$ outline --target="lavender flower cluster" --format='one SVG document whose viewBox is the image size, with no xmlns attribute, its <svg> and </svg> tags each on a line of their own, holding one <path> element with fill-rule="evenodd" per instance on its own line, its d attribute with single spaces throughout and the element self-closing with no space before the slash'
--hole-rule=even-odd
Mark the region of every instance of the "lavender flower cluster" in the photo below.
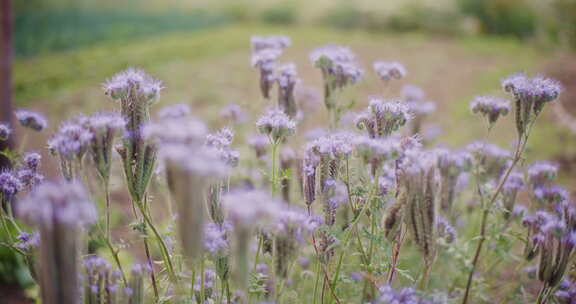
<svg viewBox="0 0 576 304">
<path fill-rule="evenodd" d="M 312 50 L 309 58 L 322 75 L 327 125 L 320 128 L 317 113 L 299 110 L 302 101 L 297 92 L 301 84 L 295 63 L 278 63 L 283 51 L 293 43 L 287 36 L 252 36 L 252 66 L 258 69 L 260 94 L 269 102 L 277 86 L 277 104 L 271 104 L 254 122 L 238 104 L 224 106 L 217 121 L 203 121 L 187 103 L 169 104 L 151 115 L 163 89 L 162 83 L 141 70 L 130 68 L 113 76 L 103 84 L 104 94 L 118 102 L 118 112 L 99 112 L 66 120 L 48 140 L 48 147 L 60 165 L 62 179 L 45 179 L 41 170 L 42 153 L 9 153 L 12 169 L 0 172 L 0 227 L 5 247 L 22 256 L 38 286 L 38 298 L 44 303 L 233 303 L 386 303 L 397 304 L 507 302 L 505 292 L 492 294 L 480 292 L 504 287 L 493 285 L 492 277 L 510 276 L 510 290 L 525 290 L 521 301 L 573 303 L 576 287 L 570 275 L 576 249 L 576 209 L 569 190 L 556 183 L 563 169 L 554 162 L 538 161 L 525 165 L 525 154 L 533 126 L 546 105 L 558 98 L 561 88 L 557 82 L 542 76 L 513 75 L 501 81 L 504 92 L 512 94 L 513 103 L 497 97 L 478 96 L 471 101 L 470 110 L 488 120 L 489 130 L 513 111 L 518 139 L 510 150 L 485 142 L 475 141 L 463 148 L 446 148 L 425 134 L 432 128 L 424 123 L 438 107 L 419 86 L 404 85 L 396 98 L 387 83 L 407 78 L 406 67 L 397 61 L 375 61 L 373 71 L 386 88 L 383 95 L 362 100 L 364 111 L 353 112 L 343 92 L 364 79 L 364 73 L 350 47 L 330 44 Z M 522 287 L 531 279 L 509 270 L 519 267 L 519 243 L 541 286 L 538 294 Z M 26 109 L 14 113 L 22 126 L 36 132 L 49 127 L 44 115 Z M 13 136 L 12 126 L 0 123 L 0 141 Z M 486 267 L 488 255 L 496 255 L 507 267 Z M 115 176 L 122 170 L 123 183 Z"/>
</svg>

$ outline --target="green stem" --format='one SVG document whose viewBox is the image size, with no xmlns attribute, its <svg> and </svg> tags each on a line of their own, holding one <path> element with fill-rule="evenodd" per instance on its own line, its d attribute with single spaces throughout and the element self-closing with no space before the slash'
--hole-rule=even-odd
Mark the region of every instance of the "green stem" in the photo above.
<svg viewBox="0 0 576 304">
<path fill-rule="evenodd" d="M 316 264 L 316 278 L 314 286 L 313 299 L 313 304 L 317 304 L 318 287 L 320 279 L 321 274 L 320 273 L 320 266 L 321 260 L 320 262 L 319 258 Z"/>
<path fill-rule="evenodd" d="M 374 184 L 366 202 L 360 211 L 357 217 L 353 220 L 346 233 L 343 244 L 343 249 L 340 254 L 338 264 L 336 270 L 335 275 L 332 281 L 332 289 L 336 290 L 338 276 L 341 269 L 342 262 L 345 254 L 347 250 L 345 250 L 347 247 L 349 242 L 352 235 L 352 232 L 360 220 L 366 212 L 370 203 L 376 194 L 378 186 L 378 181 L 377 178 Z"/>
<path fill-rule="evenodd" d="M 272 140 L 272 152 L 271 150 L 272 156 L 272 162 L 271 167 L 272 165 L 271 172 L 271 193 L 274 197 L 277 191 L 277 164 L 276 166 L 278 155 L 278 149 L 280 145 L 280 141 L 276 142 Z"/>
<path fill-rule="evenodd" d="M 201 255 L 200 266 L 200 272 L 201 276 L 200 281 L 201 285 L 200 292 L 200 303 L 204 303 L 205 299 L 205 285 L 204 287 L 205 281 L 205 277 L 204 279 L 205 273 L 205 262 L 204 257 L 205 256 Z"/>
<path fill-rule="evenodd" d="M 479 241 L 477 246 L 475 252 L 472 264 L 472 268 L 468 276 L 465 292 L 462 302 L 462 304 L 468 304 L 469 295 L 473 279 L 484 243 L 486 239 L 486 228 L 491 207 L 494 203 L 502 190 L 503 186 L 514 168 L 520 160 L 526 146 L 530 132 L 535 120 L 528 126 L 528 129 L 524 137 L 519 139 L 512 163 L 508 168 L 501 179 L 494 193 L 488 202 L 483 208 L 483 212 L 481 222 Z"/>
<path fill-rule="evenodd" d="M 148 214 L 145 210 L 145 208 L 141 202 L 136 202 L 135 204 L 138 208 L 144 219 L 147 226 L 150 227 L 158 241 L 165 264 L 166 263 L 170 277 L 175 282 L 177 281 L 177 277 L 174 271 L 173 265 L 167 247 L 164 242 L 160 234 L 156 228 L 153 224 L 151 219 Z"/>
</svg>

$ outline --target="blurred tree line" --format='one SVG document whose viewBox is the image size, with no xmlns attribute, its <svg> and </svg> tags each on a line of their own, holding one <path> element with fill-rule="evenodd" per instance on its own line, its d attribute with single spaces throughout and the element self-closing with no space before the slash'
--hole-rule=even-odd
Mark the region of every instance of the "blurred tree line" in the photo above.
<svg viewBox="0 0 576 304">
<path fill-rule="evenodd" d="M 69 49 L 104 40 L 120 40 L 175 31 L 181 31 L 220 25 L 232 22 L 258 22 L 268 24 L 307 24 L 322 25 L 344 29 L 363 29 L 373 31 L 423 31 L 447 35 L 462 35 L 477 34 L 500 35 L 539 41 L 576 48 L 576 0 L 454 0 L 438 1 L 418 0 L 400 1 L 387 10 L 379 1 L 336 1 L 324 3 L 325 7 L 312 8 L 304 1 L 274 0 L 243 0 L 219 2 L 191 2 L 183 9 L 185 1 L 171 0 L 104 0 L 96 2 L 84 0 L 28 0 L 15 2 L 15 50 L 17 56 L 29 56 L 45 52 Z M 313 8 L 316 12 L 310 13 Z"/>
</svg>

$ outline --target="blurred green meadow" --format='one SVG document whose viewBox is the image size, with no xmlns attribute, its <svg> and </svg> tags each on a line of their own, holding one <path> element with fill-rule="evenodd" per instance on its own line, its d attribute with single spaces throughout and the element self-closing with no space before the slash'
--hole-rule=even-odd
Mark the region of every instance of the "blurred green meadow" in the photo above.
<svg viewBox="0 0 576 304">
<path fill-rule="evenodd" d="M 220 109 L 231 103 L 240 104 L 252 117 L 238 134 L 236 142 L 242 143 L 245 136 L 255 132 L 254 121 L 267 105 L 258 88 L 258 72 L 250 66 L 250 36 L 256 34 L 283 34 L 292 37 L 292 46 L 287 49 L 280 61 L 295 61 L 301 81 L 298 89 L 300 93 L 321 94 L 322 81 L 320 73 L 309 61 L 308 54 L 314 47 L 332 42 L 349 46 L 356 54 L 366 73 L 365 80 L 353 88 L 352 109 L 358 110 L 366 107 L 370 95 L 398 96 L 403 85 L 410 84 L 424 88 L 428 99 L 437 102 L 437 111 L 426 120 L 425 130 L 441 130 L 434 144 L 457 148 L 480 138 L 508 148 L 516 136 L 511 115 L 500 121 L 495 131 L 487 135 L 484 121 L 471 115 L 468 102 L 476 95 L 502 95 L 499 80 L 514 72 L 543 73 L 563 76 L 562 80 L 576 79 L 573 69 L 559 71 L 558 62 L 576 61 L 572 53 L 576 15 L 576 1 L 562 0 L 544 8 L 538 1 L 504 0 L 479 1 L 469 0 L 377 1 L 271 1 L 257 0 L 221 1 L 135 0 L 113 1 L 36 0 L 16 2 L 15 30 L 14 99 L 16 106 L 44 111 L 51 121 L 49 136 L 62 120 L 80 113 L 90 113 L 115 106 L 102 92 L 101 83 L 116 72 L 131 66 L 142 68 L 164 82 L 165 89 L 157 108 L 173 103 L 188 102 L 196 114 L 214 127 L 220 126 Z M 564 184 L 573 186 L 576 181 L 576 135 L 557 122 L 552 110 L 548 109 L 534 131 L 527 154 L 528 160 L 549 159 L 561 162 L 561 179 Z M 384 92 L 381 83 L 371 69 L 373 61 L 378 59 L 403 62 L 409 74 Z M 463 256 L 468 256 L 469 243 L 479 224 L 470 222 L 461 243 L 453 245 L 446 254 L 454 259 L 456 267 L 464 267 Z M 298 126 L 300 133 L 323 125 L 327 116 L 321 102 L 307 107 L 304 122 Z M 28 147 L 45 153 L 46 167 L 57 175 L 56 163 L 46 152 L 44 136 L 28 140 Z M 401 279 L 410 282 L 410 264 L 419 257 L 407 255 L 401 262 Z M 565 106 L 576 88 L 576 84 L 567 82 Z M 444 284 L 442 276 L 435 276 L 431 286 Z M 437 269 L 450 269 L 451 265 L 438 265 Z M 493 252 L 496 259 L 507 252 Z"/>
<path fill-rule="evenodd" d="M 360 1 L 352 3 L 341 1 L 226 1 L 101 1 L 97 5 L 87 1 L 53 0 L 17 3 L 15 46 L 17 58 L 14 67 L 14 92 L 17 105 L 49 111 L 53 121 L 81 112 L 90 112 L 112 104 L 103 96 L 99 84 L 114 73 L 129 66 L 141 67 L 164 81 L 166 88 L 161 104 L 189 101 L 202 116 L 217 121 L 220 108 L 229 103 L 237 103 L 258 114 L 264 104 L 257 90 L 257 73 L 249 65 L 249 38 L 255 34 L 285 34 L 292 37 L 293 45 L 282 59 L 297 62 L 302 88 L 318 89 L 321 83 L 321 76 L 308 60 L 308 53 L 316 46 L 332 42 L 350 46 L 357 54 L 366 71 L 368 80 L 358 85 L 355 103 L 357 109 L 366 106 L 368 95 L 380 93 L 377 78 L 370 73 L 372 60 L 398 60 L 407 66 L 409 75 L 392 89 L 397 95 L 402 85 L 411 84 L 422 87 L 430 99 L 439 103 L 439 109 L 429 121 L 439 122 L 442 133 L 439 142 L 451 146 L 460 146 L 484 134 L 484 127 L 479 120 L 472 120 L 468 108 L 468 102 L 476 95 L 500 93 L 499 80 L 513 72 L 546 73 L 561 54 L 566 54 L 569 44 L 560 43 L 562 35 L 541 36 L 545 28 L 554 28 L 532 2 L 519 0 L 503 1 L 444 0 L 440 1 Z M 553 124 L 554 117 L 548 116 L 550 127 L 543 123 L 534 136 L 534 158 L 548 158 L 575 151 L 573 141 L 561 145 L 545 144 L 572 136 L 567 130 Z M 514 135 L 511 130 L 492 135 L 491 140 L 508 147 Z"/>
</svg>

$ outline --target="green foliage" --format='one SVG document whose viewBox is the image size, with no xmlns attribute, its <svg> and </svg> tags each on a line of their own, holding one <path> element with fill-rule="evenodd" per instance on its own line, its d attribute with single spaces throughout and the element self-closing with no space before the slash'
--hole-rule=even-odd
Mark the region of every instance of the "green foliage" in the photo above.
<svg viewBox="0 0 576 304">
<path fill-rule="evenodd" d="M 336 28 L 345 29 L 349 29 L 360 28 L 365 26 L 365 18 L 366 14 L 364 13 L 352 4 L 346 4 L 344 5 L 337 6 L 329 10 L 326 14 L 321 20 L 322 23 Z"/>
<path fill-rule="evenodd" d="M 535 31 L 537 22 L 535 13 L 526 0 L 458 0 L 463 13 L 477 18 L 481 25 L 482 29 L 485 33 L 503 35 L 508 35 L 520 38 L 527 38 L 532 36 Z"/>
<path fill-rule="evenodd" d="M 283 4 L 266 9 L 261 13 L 260 18 L 264 24 L 273 24 L 284 25 L 295 24 L 298 18 L 297 11 L 296 7 L 292 5 L 286 4 Z"/>
<path fill-rule="evenodd" d="M 72 8 L 57 10 L 52 9 L 32 11 L 17 11 L 14 22 L 15 34 L 15 51 L 17 56 L 30 56 L 42 53 L 72 49 L 105 41 L 123 41 L 127 39 L 142 38 L 169 32 L 196 30 L 221 25 L 228 22 L 226 18 L 202 11 L 197 11 L 186 13 L 174 11 L 152 15 L 125 9 L 113 10 L 84 10 Z"/>
</svg>

